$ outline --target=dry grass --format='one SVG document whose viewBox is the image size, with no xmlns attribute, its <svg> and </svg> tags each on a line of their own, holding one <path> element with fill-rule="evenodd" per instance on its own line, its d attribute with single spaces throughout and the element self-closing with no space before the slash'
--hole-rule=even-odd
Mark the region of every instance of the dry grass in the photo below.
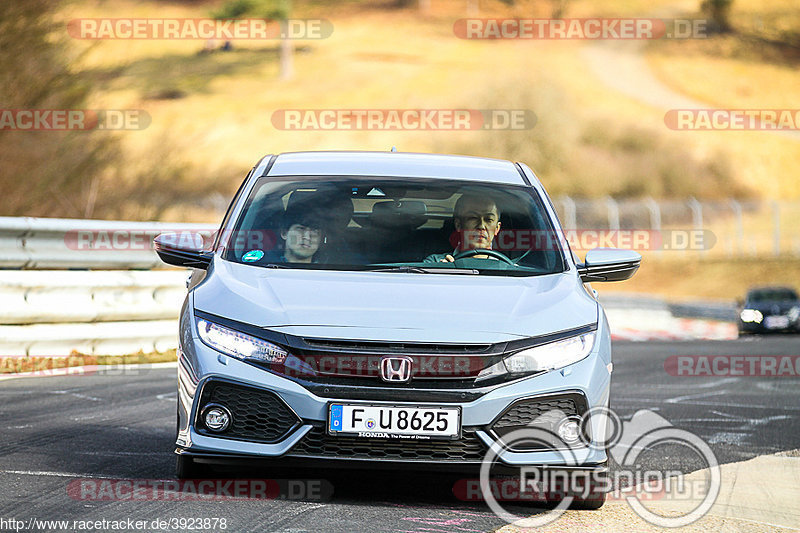
<svg viewBox="0 0 800 533">
<path fill-rule="evenodd" d="M 695 99 L 723 108 L 794 108 L 797 104 L 796 94 L 800 79 L 797 66 L 800 62 L 800 53 L 797 61 L 771 61 L 754 52 L 739 56 L 736 51 L 743 47 L 742 38 L 734 35 L 722 35 L 705 40 L 664 42 L 650 51 L 650 60 L 665 83 Z"/>
<path fill-rule="evenodd" d="M 618 283 L 596 283 L 593 287 L 601 293 L 645 293 L 658 295 L 672 300 L 715 299 L 731 301 L 744 297 L 748 288 L 757 285 L 788 285 L 800 290 L 800 262 L 797 258 L 749 259 L 702 259 L 695 255 L 687 258 L 675 257 L 666 257 L 658 258 L 653 254 L 646 254 L 639 270 L 632 279 Z"/>
<path fill-rule="evenodd" d="M 775 0 L 767 3 L 756 0 L 737 0 L 732 4 L 731 21 L 735 31 L 731 34 L 711 36 L 707 39 L 663 41 L 653 42 L 648 49 L 648 59 L 660 80 L 671 88 L 711 107 L 739 109 L 797 109 L 797 89 L 800 85 L 800 15 L 795 0 Z M 783 199 L 800 198 L 800 146 L 797 141 L 766 132 L 684 132 L 690 141 L 726 143 L 732 158 L 759 187 L 765 197 Z M 686 16 L 700 16 L 688 10 Z"/>
<path fill-rule="evenodd" d="M 462 151 L 477 155 L 512 157 L 514 147 L 530 142 L 530 132 L 523 132 L 514 143 L 495 143 L 487 147 L 484 132 L 279 131 L 269 122 L 274 110 L 289 108 L 448 108 L 488 106 L 507 108 L 511 84 L 558 93 L 564 107 L 548 110 L 549 102 L 532 100 L 531 107 L 537 114 L 565 112 L 556 139 L 565 156 L 580 162 L 581 169 L 568 168 L 551 175 L 540 167 L 546 186 L 569 184 L 573 191 L 636 193 L 636 188 L 625 184 L 632 179 L 652 180 L 646 167 L 604 151 L 600 154 L 568 144 L 590 125 L 607 124 L 609 131 L 648 130 L 662 139 L 656 146 L 678 144 L 681 148 L 663 157 L 702 161 L 725 160 L 733 178 L 746 185 L 759 182 L 758 193 L 768 197 L 800 198 L 800 180 L 796 179 L 800 158 L 797 142 L 768 135 L 757 136 L 731 132 L 672 132 L 663 125 L 663 111 L 633 101 L 598 83 L 587 72 L 579 42 L 474 42 L 453 38 L 452 20 L 466 15 L 464 1 L 436 1 L 432 13 L 421 15 L 416 8 L 394 9 L 388 1 L 371 3 L 343 2 L 330 9 L 320 4 L 297 2 L 300 16 L 324 16 L 334 23 L 334 33 L 329 39 L 299 42 L 295 62 L 296 76 L 290 81 L 279 81 L 275 43 L 240 45 L 234 52 L 198 55 L 201 41 L 134 41 L 74 42 L 85 54 L 76 65 L 99 83 L 93 102 L 95 107 L 147 109 L 153 120 L 148 130 L 120 132 L 127 163 L 134 166 L 149 160 L 148 155 L 165 138 L 172 144 L 169 159 L 191 166 L 198 188 L 221 174 L 232 191 L 245 171 L 264 153 L 310 149 L 354 149 L 385 150 L 394 145 L 403 151 Z M 71 5 L 63 18 L 106 16 L 207 17 L 213 4 L 120 0 L 78 0 Z M 640 15 L 671 3 L 604 1 L 598 4 L 569 2 L 567 16 L 614 15 Z M 481 1 L 481 15 L 547 16 L 553 3 L 520 1 L 510 10 L 501 1 Z M 184 218 L 187 210 L 161 213 L 163 219 Z M 732 189 L 715 185 L 709 188 L 722 197 L 731 194 Z M 177 99 L 152 99 L 168 91 L 186 95 Z M 610 184 L 608 189 L 595 190 L 597 183 Z M 775 89 L 776 93 L 791 94 L 786 87 Z M 594 167 L 605 172 L 599 179 Z"/>
</svg>

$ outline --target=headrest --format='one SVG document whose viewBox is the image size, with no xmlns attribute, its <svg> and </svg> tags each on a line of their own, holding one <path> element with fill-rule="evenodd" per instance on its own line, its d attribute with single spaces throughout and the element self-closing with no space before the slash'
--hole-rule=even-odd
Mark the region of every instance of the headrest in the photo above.
<svg viewBox="0 0 800 533">
<path fill-rule="evenodd" d="M 346 227 L 351 220 L 354 210 L 352 199 L 343 191 L 322 189 L 314 191 L 297 190 L 290 195 L 286 210 L 288 212 L 297 208 L 316 211 L 322 215 L 327 222 L 326 229 L 335 231 Z"/>
<path fill-rule="evenodd" d="M 369 222 L 374 226 L 385 228 L 393 228 L 414 229 L 424 224 L 428 219 L 426 206 L 424 202 L 415 200 L 407 200 L 403 201 L 387 201 L 375 203 L 369 218 Z"/>
</svg>

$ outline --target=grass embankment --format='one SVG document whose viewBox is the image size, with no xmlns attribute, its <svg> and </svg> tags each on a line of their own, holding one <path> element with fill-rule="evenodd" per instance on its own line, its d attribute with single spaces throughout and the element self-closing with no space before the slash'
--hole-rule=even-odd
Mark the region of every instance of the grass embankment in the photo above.
<svg viewBox="0 0 800 533">
<path fill-rule="evenodd" d="M 632 279 L 618 283 L 596 283 L 593 287 L 601 293 L 644 293 L 656 295 L 671 300 L 707 299 L 732 301 L 743 298 L 748 288 L 761 285 L 783 285 L 793 287 L 800 291 L 800 259 L 795 258 L 753 259 L 700 259 L 695 253 L 691 259 L 671 258 L 657 258 L 649 253 L 643 260 L 639 270 Z"/>
<path fill-rule="evenodd" d="M 797 109 L 797 89 L 800 85 L 800 13 L 796 0 L 776 0 L 768 2 L 757 0 L 737 0 L 732 3 L 730 18 L 733 32 L 713 35 L 705 39 L 665 40 L 651 43 L 647 51 L 648 60 L 661 81 L 676 91 L 714 108 L 731 109 Z M 797 139 L 786 138 L 769 132 L 730 132 L 684 132 L 686 138 L 703 146 L 708 142 L 707 133 L 715 142 L 726 142 L 732 161 L 743 170 L 742 176 L 750 181 L 764 197 L 779 199 L 796 199 L 800 197 L 800 144 Z M 700 14 L 688 11 L 686 17 L 703 18 Z"/>
<path fill-rule="evenodd" d="M 668 131 L 663 122 L 664 111 L 638 103 L 595 80 L 587 69 L 581 41 L 466 41 L 453 36 L 453 20 L 466 16 L 464 1 L 434 2 L 430 14 L 421 14 L 417 8 L 397 9 L 390 3 L 349 2 L 330 8 L 313 3 L 295 2 L 297 17 L 324 16 L 335 25 L 331 38 L 296 42 L 295 75 L 290 81 L 278 80 L 277 43 L 236 42 L 234 51 L 200 54 L 201 41 L 75 41 L 73 47 L 84 52 L 76 65 L 95 86 L 94 107 L 145 109 L 153 118 L 147 130 L 119 132 L 128 164 L 133 168 L 159 159 L 169 163 L 189 183 L 201 188 L 224 176 L 233 191 L 248 168 L 264 153 L 313 149 L 353 149 L 451 152 L 524 160 L 536 168 L 553 194 L 723 198 L 732 195 L 763 195 L 783 198 L 800 197 L 796 177 L 800 162 L 796 142 L 761 133 Z M 274 110 L 301 108 L 530 108 L 540 117 L 536 128 L 524 131 L 282 131 L 270 123 Z M 216 2 L 94 1 L 82 0 L 71 3 L 63 18 L 112 16 L 207 17 Z M 640 14 L 625 2 L 607 1 L 597 4 L 568 4 L 565 16 L 643 15 L 670 2 L 637 3 Z M 516 6 L 482 1 L 480 16 L 550 16 L 551 2 L 517 2 Z M 180 206 L 159 211 L 163 220 L 197 220 L 203 213 Z M 695 82 L 698 86 L 717 76 L 713 56 L 706 54 L 691 60 L 700 70 L 707 61 L 711 69 Z M 772 91 L 786 96 L 794 74 L 781 67 L 782 83 Z M 657 44 L 654 61 L 666 54 L 681 55 L 668 46 L 685 46 L 686 42 Z M 157 181 L 170 182 L 164 174 L 145 184 L 149 195 L 157 196 Z M 748 78 L 761 75 L 757 62 L 741 64 Z M 164 187 L 161 196 L 168 196 L 176 188 Z M 136 216 L 136 209 L 122 209 L 127 215 Z"/>
</svg>

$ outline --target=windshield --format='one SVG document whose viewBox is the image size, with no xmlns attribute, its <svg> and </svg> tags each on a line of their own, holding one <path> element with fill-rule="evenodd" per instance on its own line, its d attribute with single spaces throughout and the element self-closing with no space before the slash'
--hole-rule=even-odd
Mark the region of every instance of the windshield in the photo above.
<svg viewBox="0 0 800 533">
<path fill-rule="evenodd" d="M 223 257 L 229 261 L 271 268 L 315 268 L 345 270 L 375 270 L 393 272 L 444 273 L 507 275 L 533 275 L 564 271 L 562 250 L 547 213 L 535 191 L 528 187 L 469 183 L 462 180 L 351 177 L 345 178 L 304 177 L 282 178 L 260 178 L 249 196 L 233 231 L 227 236 Z"/>
<path fill-rule="evenodd" d="M 792 289 L 777 288 L 773 289 L 761 289 L 750 293 L 748 300 L 753 303 L 768 302 L 793 301 L 798 300 L 797 294 Z"/>
</svg>

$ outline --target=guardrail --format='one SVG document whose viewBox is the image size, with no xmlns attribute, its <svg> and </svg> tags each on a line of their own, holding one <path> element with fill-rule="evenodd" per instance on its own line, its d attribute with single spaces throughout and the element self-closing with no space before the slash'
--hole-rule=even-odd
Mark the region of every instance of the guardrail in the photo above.
<svg viewBox="0 0 800 533">
<path fill-rule="evenodd" d="M 186 292 L 185 285 L 187 273 L 181 270 L 152 271 L 0 271 L 0 299 L 4 303 L 0 309 L 0 324 L 11 325 L 50 323 L 79 323 L 169 319 L 175 319 Z"/>
<path fill-rule="evenodd" d="M 0 356 L 67 356 L 74 351 L 91 355 L 117 355 L 168 350 L 177 347 L 177 318 L 185 292 L 186 271 L 173 269 L 149 270 L 163 265 L 152 248 L 152 239 L 159 233 L 172 231 L 209 236 L 217 229 L 212 225 L 19 217 L 0 217 Z"/>
<path fill-rule="evenodd" d="M 68 356 L 74 351 L 89 355 L 117 355 L 168 350 L 177 347 L 177 318 L 185 292 L 186 271 L 173 269 L 147 270 L 163 266 L 152 248 L 152 238 L 161 232 L 173 231 L 210 236 L 217 228 L 203 224 L 174 224 L 116 221 L 0 217 L 0 356 Z M 658 298 L 604 297 L 610 320 L 615 327 L 640 329 L 645 310 L 648 327 L 656 325 L 662 329 L 674 329 L 676 316 L 694 316 L 732 321 L 731 306 L 723 304 L 714 305 L 671 306 Z"/>
<path fill-rule="evenodd" d="M 661 236 L 651 242 L 659 244 L 646 250 L 657 251 L 659 255 L 693 254 L 697 257 L 735 257 L 800 256 L 800 224 L 796 223 L 800 215 L 800 201 L 739 200 L 734 198 L 702 201 L 691 197 L 684 200 L 643 198 L 617 199 L 609 197 L 601 198 L 576 198 L 561 196 L 553 199 L 566 230 L 581 230 L 608 231 L 610 235 L 627 234 L 630 230 L 652 232 Z M 693 243 L 690 235 L 704 235 L 701 242 Z"/>
<path fill-rule="evenodd" d="M 169 231 L 192 232 L 205 236 L 211 235 L 218 228 L 207 224 L 172 224 L 166 223 L 20 217 L 0 217 L 0 268 L 29 269 L 75 268 L 90 269 L 148 269 L 163 266 L 152 248 L 152 239 L 160 233 Z"/>
</svg>

